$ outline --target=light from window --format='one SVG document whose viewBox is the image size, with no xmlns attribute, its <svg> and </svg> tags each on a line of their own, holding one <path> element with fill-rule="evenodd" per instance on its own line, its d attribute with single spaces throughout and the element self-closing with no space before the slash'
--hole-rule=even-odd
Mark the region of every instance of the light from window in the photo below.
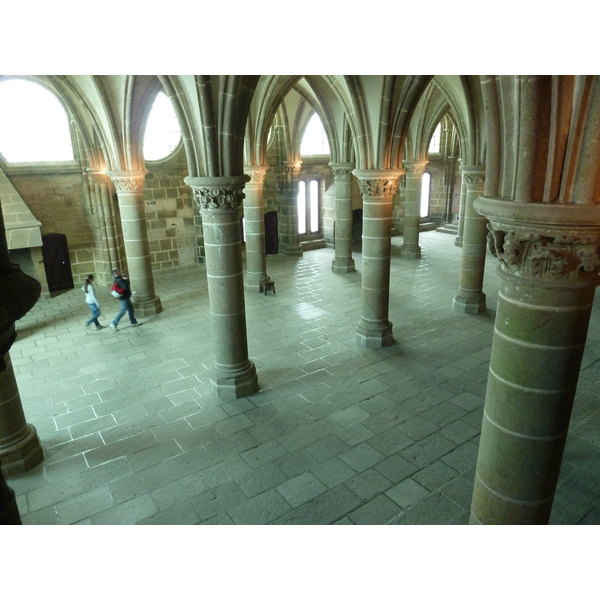
<svg viewBox="0 0 600 600">
<path fill-rule="evenodd" d="M 298 234 L 306 234 L 306 183 L 303 181 L 299 181 L 299 188 L 297 200 L 298 214 Z"/>
<path fill-rule="evenodd" d="M 0 151 L 7 162 L 43 162 L 70 161 L 74 160 L 68 117 L 66 111 L 56 96 L 41 85 L 30 81 L 15 79 L 0 81 Z"/>
<path fill-rule="evenodd" d="M 439 153 L 440 151 L 441 124 L 441 121 L 437 126 L 435 130 L 431 139 L 428 151 L 430 153 Z"/>
<path fill-rule="evenodd" d="M 149 115 L 146 127 L 144 138 L 143 152 L 145 160 L 160 160 L 165 158 L 171 154 L 179 144 L 181 137 L 181 130 L 174 110 L 170 101 L 163 92 L 159 92 L 155 100 Z"/>
<path fill-rule="evenodd" d="M 430 186 L 430 177 L 431 177 L 429 173 L 424 173 L 422 177 L 421 186 L 420 216 L 421 218 L 428 216 L 429 210 Z"/>
<path fill-rule="evenodd" d="M 319 229 L 319 199 L 318 180 L 311 180 L 309 185 L 310 213 L 310 229 L 311 233 L 317 232 Z"/>
<path fill-rule="evenodd" d="M 330 152 L 329 146 L 326 134 L 321 121 L 317 113 L 315 113 L 308 122 L 302 140 L 300 152 L 302 156 L 313 155 L 328 155 Z"/>
</svg>

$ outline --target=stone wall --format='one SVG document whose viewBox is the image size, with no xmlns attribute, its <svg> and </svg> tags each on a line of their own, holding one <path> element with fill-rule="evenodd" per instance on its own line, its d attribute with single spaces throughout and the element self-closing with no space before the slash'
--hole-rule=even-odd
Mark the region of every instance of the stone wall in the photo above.
<svg viewBox="0 0 600 600">
<path fill-rule="evenodd" d="M 198 260 L 198 250 L 196 246 L 197 211 L 193 205 L 191 189 L 183 181 L 187 174 L 187 169 L 149 166 L 145 182 L 144 195 L 150 251 L 153 270 L 158 271 L 196 265 Z"/>
</svg>

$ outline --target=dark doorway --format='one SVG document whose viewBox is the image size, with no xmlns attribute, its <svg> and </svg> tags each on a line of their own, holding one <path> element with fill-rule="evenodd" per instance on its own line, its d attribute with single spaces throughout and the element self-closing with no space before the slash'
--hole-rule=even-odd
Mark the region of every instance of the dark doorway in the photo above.
<svg viewBox="0 0 600 600">
<path fill-rule="evenodd" d="M 74 287 L 66 236 L 67 235 L 56 233 L 42 235 L 42 251 L 45 271 L 50 292 L 60 290 L 71 289 Z"/>
<path fill-rule="evenodd" d="M 272 254 L 278 254 L 278 213 L 275 211 L 270 211 L 264 215 L 265 233 L 265 251 L 267 255 Z"/>
</svg>

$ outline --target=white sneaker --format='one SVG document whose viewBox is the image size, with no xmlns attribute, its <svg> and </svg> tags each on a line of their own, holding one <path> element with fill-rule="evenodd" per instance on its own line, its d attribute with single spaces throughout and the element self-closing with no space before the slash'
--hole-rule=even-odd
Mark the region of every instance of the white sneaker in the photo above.
<svg viewBox="0 0 600 600">
<path fill-rule="evenodd" d="M 118 331 L 118 329 L 112 322 L 109 326 L 109 328 L 115 331 Z"/>
</svg>

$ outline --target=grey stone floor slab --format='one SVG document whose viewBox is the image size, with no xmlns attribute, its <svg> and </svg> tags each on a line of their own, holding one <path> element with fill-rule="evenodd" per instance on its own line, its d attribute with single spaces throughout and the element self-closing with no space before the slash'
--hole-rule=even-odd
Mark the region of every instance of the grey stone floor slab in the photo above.
<svg viewBox="0 0 600 600">
<path fill-rule="evenodd" d="M 260 391 L 247 399 L 220 400 L 210 390 L 210 368 L 214 360 L 205 267 L 153 274 L 164 312 L 142 319 L 145 327 L 86 332 L 83 325 L 89 314 L 77 288 L 43 299 L 17 324 L 18 338 L 10 352 L 26 416 L 37 429 L 46 456 L 42 465 L 11 479 L 24 524 L 366 524 L 467 524 L 474 476 L 498 289 L 495 260 L 488 255 L 484 285 L 488 310 L 476 316 L 452 311 L 452 299 L 457 290 L 461 253 L 452 236 L 433 231 L 420 234 L 421 259 L 400 258 L 401 237 L 392 238 L 390 313 L 396 344 L 379 350 L 364 349 L 355 344 L 355 329 L 360 313 L 362 256 L 354 252 L 358 272 L 342 275 L 331 273 L 332 248 L 304 252 L 303 257 L 268 256 L 268 273 L 277 283 L 277 294 L 245 293 L 249 354 L 257 367 Z M 600 492 L 600 400 L 597 393 L 600 370 L 600 311 L 595 307 L 551 520 L 555 524 L 597 524 L 600 520 L 597 503 Z M 101 302 L 113 309 L 107 290 L 99 290 Z"/>
</svg>

